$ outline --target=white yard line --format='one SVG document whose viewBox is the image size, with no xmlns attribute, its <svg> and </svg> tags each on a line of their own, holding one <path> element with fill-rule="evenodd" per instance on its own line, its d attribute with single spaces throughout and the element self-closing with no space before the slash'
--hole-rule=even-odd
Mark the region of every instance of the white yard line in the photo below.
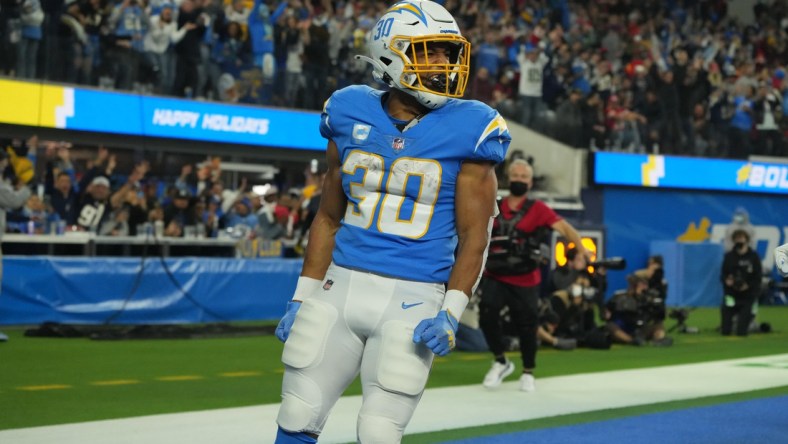
<svg viewBox="0 0 788 444">
<path fill-rule="evenodd" d="M 498 390 L 487 391 L 479 385 L 459 386 L 427 390 L 407 430 L 408 434 L 534 419 L 576 413 L 618 408 L 750 391 L 788 385 L 788 354 L 673 366 L 583 374 L 537 379 L 537 392 L 526 393 L 518 392 L 516 380 L 504 383 Z M 17 444 L 181 444 L 257 444 L 273 442 L 278 404 L 140 417 L 0 431 L 0 443 Z M 356 415 L 361 404 L 361 396 L 342 397 L 335 407 L 319 443 L 351 442 L 355 440 Z M 750 366 L 740 364 L 761 364 Z"/>
</svg>

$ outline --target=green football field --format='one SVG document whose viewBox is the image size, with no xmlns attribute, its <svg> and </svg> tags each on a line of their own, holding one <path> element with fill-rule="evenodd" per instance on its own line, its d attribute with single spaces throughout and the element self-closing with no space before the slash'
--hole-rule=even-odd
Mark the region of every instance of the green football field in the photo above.
<svg viewBox="0 0 788 444">
<path fill-rule="evenodd" d="M 6 429 L 135 416 L 278 403 L 282 369 L 279 361 L 282 345 L 272 336 L 213 339 L 169 340 L 93 341 L 86 339 L 24 338 L 24 329 L 5 327 L 11 341 L 0 345 L 0 429 Z M 668 348 L 614 346 L 610 351 L 578 350 L 569 352 L 541 349 L 538 358 L 537 378 L 541 377 L 680 364 L 785 353 L 788 348 L 788 307 L 762 307 L 757 320 L 771 323 L 774 333 L 724 338 L 715 331 L 720 314 L 715 308 L 692 311 L 687 324 L 701 328 L 698 334 L 674 334 L 675 346 Z M 620 416 L 788 393 L 787 387 L 762 391 L 631 408 L 624 411 L 610 410 L 511 424 L 511 431 L 611 418 Z M 479 384 L 490 363 L 488 353 L 457 353 L 436 360 L 428 387 Z M 423 442 L 485 434 L 486 428 L 410 436 L 408 442 Z M 360 385 L 356 381 L 346 394 L 360 394 Z M 507 432 L 507 426 L 495 426 L 495 433 Z"/>
</svg>

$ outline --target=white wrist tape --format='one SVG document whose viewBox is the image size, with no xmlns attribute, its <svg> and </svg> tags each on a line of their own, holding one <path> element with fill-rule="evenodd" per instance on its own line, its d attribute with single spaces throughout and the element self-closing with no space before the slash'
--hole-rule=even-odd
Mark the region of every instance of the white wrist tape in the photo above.
<svg viewBox="0 0 788 444">
<path fill-rule="evenodd" d="M 320 286 L 323 281 L 316 279 L 304 276 L 300 276 L 298 280 L 296 289 L 293 296 L 292 300 L 299 301 L 303 301 L 311 296 Z"/>
<path fill-rule="evenodd" d="M 449 312 L 453 317 L 459 321 L 469 301 L 469 297 L 463 292 L 459 290 L 453 289 L 447 291 L 441 309 Z"/>
</svg>

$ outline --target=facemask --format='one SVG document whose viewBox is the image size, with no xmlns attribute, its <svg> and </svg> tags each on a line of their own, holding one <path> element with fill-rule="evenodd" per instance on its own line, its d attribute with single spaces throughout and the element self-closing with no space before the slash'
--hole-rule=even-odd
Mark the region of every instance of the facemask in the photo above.
<svg viewBox="0 0 788 444">
<path fill-rule="evenodd" d="M 570 292 L 573 297 L 579 297 L 583 295 L 583 286 L 579 285 L 576 284 L 571 286 Z"/>
<path fill-rule="evenodd" d="M 509 188 L 511 194 L 517 197 L 525 195 L 529 190 L 529 184 L 522 182 L 511 182 Z"/>
<path fill-rule="evenodd" d="M 742 249 L 746 244 L 747 243 L 741 242 L 737 242 L 734 244 L 736 249 Z"/>
</svg>

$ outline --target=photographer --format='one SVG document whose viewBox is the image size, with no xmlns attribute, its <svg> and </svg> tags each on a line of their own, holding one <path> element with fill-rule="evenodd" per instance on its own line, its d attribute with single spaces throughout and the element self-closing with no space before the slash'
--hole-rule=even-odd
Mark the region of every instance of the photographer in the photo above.
<svg viewBox="0 0 788 444">
<path fill-rule="evenodd" d="M 556 339 L 554 346 L 560 350 L 570 341 L 578 346 L 601 349 L 609 349 L 611 342 L 608 332 L 604 329 L 598 329 L 595 323 L 594 308 L 599 290 L 593 284 L 590 276 L 586 274 L 579 274 L 574 281 L 565 288 L 554 292 L 549 299 L 550 315 L 546 316 L 542 328 Z M 544 339 L 544 334 L 540 332 L 540 337 Z"/>
<path fill-rule="evenodd" d="M 660 255 L 655 255 L 648 258 L 647 268 L 635 271 L 635 274 L 646 279 L 648 282 L 649 289 L 655 289 L 664 300 L 667 296 L 667 282 L 664 277 L 664 258 Z"/>
<path fill-rule="evenodd" d="M 525 160 L 518 159 L 512 161 L 507 170 L 510 194 L 500 202 L 500 214 L 496 217 L 482 289 L 482 299 L 480 305 L 480 325 L 495 359 L 483 382 L 484 387 L 491 388 L 499 386 L 505 377 L 514 372 L 514 364 L 505 358 L 500 310 L 506 305 L 519 332 L 523 369 L 519 388 L 524 391 L 535 391 L 533 372 L 537 347 L 539 285 L 541 281 L 540 267 L 543 263 L 540 256 L 541 232 L 553 229 L 559 232 L 569 241 L 579 246 L 581 255 L 588 256 L 587 252 L 582 248 L 580 236 L 575 229 L 541 201 L 529 199 L 528 192 L 533 182 L 533 170 Z"/>
<path fill-rule="evenodd" d="M 552 273 L 550 281 L 550 290 L 552 294 L 560 290 L 567 290 L 581 276 L 587 277 L 590 283 L 590 287 L 595 290 L 594 301 L 599 308 L 600 316 L 604 311 L 604 296 L 607 289 L 607 264 L 611 263 L 611 268 L 615 269 L 624 264 L 623 259 L 615 259 L 591 264 L 584 255 L 578 253 L 578 249 L 574 247 L 567 249 L 565 254 L 567 261 L 565 265 L 556 268 Z M 589 265 L 594 265 L 593 273 L 589 273 Z"/>
<path fill-rule="evenodd" d="M 733 249 L 724 255 L 721 276 L 724 288 L 724 294 L 721 309 L 721 331 L 723 335 L 730 335 L 733 329 L 734 316 L 737 316 L 736 327 L 736 335 L 746 337 L 752 317 L 752 307 L 760 292 L 762 273 L 761 260 L 757 253 L 750 248 L 750 237 L 747 230 L 735 230 L 732 236 L 734 243 Z"/>
<path fill-rule="evenodd" d="M 648 341 L 652 346 L 672 346 L 672 339 L 666 336 L 664 327 L 665 311 L 665 303 L 658 291 L 649 288 L 648 278 L 634 274 L 627 277 L 628 287 L 626 291 L 616 293 L 607 304 L 606 317 L 608 321 L 607 327 L 614 341 L 623 344 L 642 345 Z"/>
</svg>

